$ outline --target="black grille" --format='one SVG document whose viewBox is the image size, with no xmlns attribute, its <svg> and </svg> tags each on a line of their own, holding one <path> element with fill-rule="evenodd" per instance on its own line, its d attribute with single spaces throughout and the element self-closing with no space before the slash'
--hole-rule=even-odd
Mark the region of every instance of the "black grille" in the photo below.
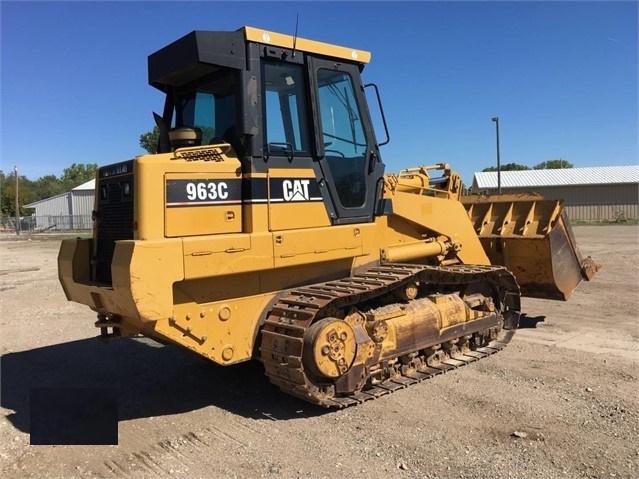
<svg viewBox="0 0 639 479">
<path fill-rule="evenodd" d="M 95 257 L 96 273 L 95 282 L 107 284 L 112 284 L 111 265 L 115 248 L 115 242 L 119 240 L 133 239 L 133 199 L 134 193 L 132 168 L 131 173 L 112 177 L 100 178 L 95 193 L 98 201 L 96 214 L 97 220 L 96 242 L 97 248 Z"/>
</svg>

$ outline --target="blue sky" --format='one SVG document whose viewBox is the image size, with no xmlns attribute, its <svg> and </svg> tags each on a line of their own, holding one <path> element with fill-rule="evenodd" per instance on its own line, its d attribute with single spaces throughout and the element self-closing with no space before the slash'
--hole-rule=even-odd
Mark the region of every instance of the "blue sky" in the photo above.
<svg viewBox="0 0 639 479">
<path fill-rule="evenodd" d="M 297 13 L 301 37 L 372 51 L 372 60 L 363 72 L 364 80 L 379 85 L 392 142 L 381 149 L 388 171 L 446 161 L 470 184 L 473 172 L 495 164 L 495 126 L 490 117 L 500 117 L 501 162 L 531 165 L 561 157 L 577 167 L 636 164 L 638 160 L 638 2 L 68 2 L 0 2 L 1 105 L 0 169 L 7 173 L 17 164 L 20 174 L 34 180 L 48 174 L 60 175 L 71 163 L 109 164 L 141 154 L 138 137 L 153 127 L 152 110 L 161 112 L 164 97 L 147 84 L 147 55 L 193 30 L 235 30 L 244 24 L 293 35 Z"/>
</svg>

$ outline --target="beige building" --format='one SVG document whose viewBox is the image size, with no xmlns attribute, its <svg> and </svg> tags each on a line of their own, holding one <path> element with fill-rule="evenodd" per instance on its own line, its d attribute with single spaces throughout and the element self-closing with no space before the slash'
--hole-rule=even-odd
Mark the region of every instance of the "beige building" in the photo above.
<svg viewBox="0 0 639 479">
<path fill-rule="evenodd" d="M 71 191 L 35 202 L 24 206 L 24 208 L 30 208 L 35 210 L 32 218 L 34 222 L 33 229 L 42 231 L 49 230 L 91 230 L 93 222 L 91 217 L 94 203 L 94 198 L 95 180 L 93 179 L 74 188 Z"/>
<path fill-rule="evenodd" d="M 614 166 L 562 169 L 507 171 L 501 171 L 501 187 L 502 193 L 536 192 L 549 199 L 564 199 L 568 216 L 572 220 L 609 221 L 638 218 L 639 190 L 639 164 L 629 166 Z M 472 192 L 480 194 L 496 194 L 498 185 L 497 172 L 476 172 L 473 179 Z"/>
</svg>

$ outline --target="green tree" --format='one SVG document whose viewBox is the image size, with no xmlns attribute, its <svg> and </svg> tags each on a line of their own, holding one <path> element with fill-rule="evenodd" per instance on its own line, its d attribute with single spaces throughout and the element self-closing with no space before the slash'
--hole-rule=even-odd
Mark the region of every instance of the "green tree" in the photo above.
<svg viewBox="0 0 639 479">
<path fill-rule="evenodd" d="M 150 131 L 142 134 L 139 139 L 140 147 L 147 151 L 150 154 L 156 154 L 159 138 L 159 129 L 157 125 Z"/>
<path fill-rule="evenodd" d="M 5 209 L 5 191 L 8 185 L 7 181 L 6 180 L 6 176 L 3 171 L 0 170 L 0 216 L 2 216 L 8 214 L 8 213 Z"/>
<path fill-rule="evenodd" d="M 533 169 L 537 170 L 542 169 L 557 169 L 574 168 L 574 165 L 566 160 L 560 159 L 545 161 L 534 166 Z"/>
<path fill-rule="evenodd" d="M 12 172 L 6 175 L 0 171 L 0 178 L 2 182 L 2 189 L 0 199 L 0 209 L 3 215 L 15 216 L 15 199 L 16 195 L 15 186 L 15 174 Z M 18 176 L 18 191 L 19 215 L 22 216 L 29 213 L 33 210 L 23 208 L 23 205 L 36 201 L 32 186 L 34 183 L 24 176 Z"/>
<path fill-rule="evenodd" d="M 215 136 L 215 128 L 207 126 L 203 126 L 201 125 L 197 127 L 200 128 L 202 132 L 202 144 L 204 145 L 208 145 Z"/>
<path fill-rule="evenodd" d="M 500 171 L 511 171 L 530 170 L 531 168 L 525 165 L 514 163 L 508 163 L 500 166 Z M 483 169 L 482 172 L 496 172 L 498 167 L 492 166 Z"/>
<path fill-rule="evenodd" d="M 73 163 L 72 165 L 64 169 L 60 180 L 64 186 L 64 190 L 71 189 L 95 178 L 96 172 L 98 168 L 98 164 L 79 164 Z"/>
<path fill-rule="evenodd" d="M 46 175 L 34 181 L 32 186 L 34 195 L 36 197 L 35 201 L 52 197 L 66 192 L 64 183 L 54 175 Z"/>
</svg>

